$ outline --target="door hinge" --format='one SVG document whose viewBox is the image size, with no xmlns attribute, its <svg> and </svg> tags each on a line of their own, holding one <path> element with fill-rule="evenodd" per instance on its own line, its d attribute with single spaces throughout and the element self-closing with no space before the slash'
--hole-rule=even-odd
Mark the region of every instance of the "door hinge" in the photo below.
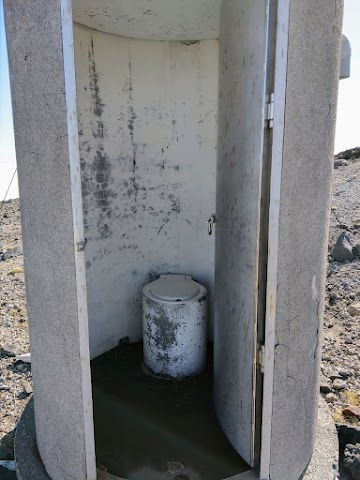
<svg viewBox="0 0 360 480">
<path fill-rule="evenodd" d="M 274 120 L 274 105 L 275 97 L 274 93 L 271 93 L 269 97 L 269 103 L 266 104 L 266 119 L 268 122 L 268 128 L 272 129 L 273 128 Z"/>
<path fill-rule="evenodd" d="M 264 374 L 265 364 L 265 346 L 260 344 L 258 344 L 257 357 L 257 363 L 258 367 L 262 374 L 263 372 Z"/>
</svg>

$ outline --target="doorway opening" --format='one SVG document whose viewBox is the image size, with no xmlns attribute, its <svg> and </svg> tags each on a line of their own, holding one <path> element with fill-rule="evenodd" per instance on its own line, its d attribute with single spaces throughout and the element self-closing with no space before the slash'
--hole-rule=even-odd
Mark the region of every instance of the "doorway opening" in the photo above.
<svg viewBox="0 0 360 480">
<path fill-rule="evenodd" d="M 90 342 L 97 458 L 113 474 L 130 480 L 164 474 L 164 478 L 222 480 L 256 466 L 257 455 L 255 451 L 257 384 L 258 297 L 260 206 L 263 156 L 267 41 L 267 2 L 260 0 L 197 2 L 184 2 L 180 10 L 160 0 L 147 13 L 132 2 L 123 2 L 123 9 L 116 13 L 111 2 L 102 1 L 102 8 L 74 1 L 74 35 L 80 153 Z M 186 274 L 207 288 L 209 303 L 209 343 L 207 369 L 203 375 L 177 382 L 155 379 L 142 368 L 142 287 L 164 274 Z M 212 215 L 216 219 L 210 236 L 207 221 Z M 204 17 L 205 2 L 209 11 L 208 18 Z"/>
</svg>

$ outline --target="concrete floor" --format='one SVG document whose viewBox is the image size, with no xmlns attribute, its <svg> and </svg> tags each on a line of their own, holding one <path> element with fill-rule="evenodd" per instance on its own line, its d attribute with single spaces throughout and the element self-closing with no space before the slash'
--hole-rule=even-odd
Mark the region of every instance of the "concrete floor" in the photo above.
<svg viewBox="0 0 360 480">
<path fill-rule="evenodd" d="M 114 475 L 131 480 L 206 480 L 221 480 L 249 470 L 249 467 L 234 450 L 223 433 L 217 421 L 212 402 L 212 366 L 210 361 L 206 372 L 201 376 L 181 381 L 161 380 L 146 374 L 142 366 L 142 343 L 121 345 L 97 358 L 91 364 L 92 372 L 96 449 L 97 460 Z"/>
</svg>

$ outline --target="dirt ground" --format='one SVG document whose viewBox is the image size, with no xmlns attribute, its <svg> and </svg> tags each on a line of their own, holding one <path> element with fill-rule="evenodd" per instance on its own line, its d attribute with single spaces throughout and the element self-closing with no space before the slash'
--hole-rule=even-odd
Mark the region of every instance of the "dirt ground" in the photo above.
<svg viewBox="0 0 360 480">
<path fill-rule="evenodd" d="M 324 339 L 322 365 L 321 390 L 334 414 L 334 419 L 341 423 L 345 422 L 360 425 L 359 417 L 353 416 L 344 417 L 341 410 L 348 405 L 360 406 L 360 315 L 350 315 L 350 306 L 360 301 L 360 264 L 359 253 L 353 261 L 339 262 L 333 260 L 332 253 L 333 247 L 341 233 L 346 232 L 356 250 L 360 240 L 360 159 L 348 159 L 343 166 L 339 166 L 334 170 L 332 204 L 331 210 L 329 240 L 329 260 L 327 276 L 326 297 L 323 335 Z"/>
<path fill-rule="evenodd" d="M 18 199 L 4 203 L 0 203 L 0 460 L 13 459 L 13 448 L 15 427 L 31 393 L 31 369 L 30 365 L 15 360 L 15 354 L 27 353 L 29 350 L 28 325 L 25 298 L 25 290 L 19 205 Z"/>
</svg>

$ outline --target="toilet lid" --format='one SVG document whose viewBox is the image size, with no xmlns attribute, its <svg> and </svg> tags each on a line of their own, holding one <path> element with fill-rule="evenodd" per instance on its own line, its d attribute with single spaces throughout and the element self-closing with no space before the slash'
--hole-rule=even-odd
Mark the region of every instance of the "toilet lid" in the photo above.
<svg viewBox="0 0 360 480">
<path fill-rule="evenodd" d="M 200 285 L 193 280 L 192 280 L 191 276 L 183 275 L 174 275 L 171 274 L 167 275 L 161 275 L 159 279 L 151 283 L 149 287 L 150 292 L 159 299 L 167 301 L 174 301 L 178 300 L 182 301 L 191 299 L 199 293 L 200 289 Z"/>
</svg>

